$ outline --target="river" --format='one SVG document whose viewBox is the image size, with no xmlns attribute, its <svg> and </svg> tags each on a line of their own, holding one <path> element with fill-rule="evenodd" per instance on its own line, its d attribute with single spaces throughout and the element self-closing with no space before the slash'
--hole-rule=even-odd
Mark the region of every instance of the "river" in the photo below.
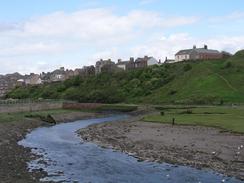
<svg viewBox="0 0 244 183">
<path fill-rule="evenodd" d="M 33 153 L 41 157 L 28 163 L 30 171 L 41 170 L 48 172 L 48 176 L 40 180 L 44 182 L 52 181 L 57 182 L 72 183 L 76 182 L 83 183 L 158 183 L 218 183 L 224 182 L 233 183 L 239 183 L 243 182 L 232 178 L 223 176 L 209 170 L 198 170 L 193 168 L 182 166 L 178 166 L 167 164 L 162 164 L 146 162 L 140 162 L 135 158 L 119 152 L 114 151 L 110 149 L 104 149 L 92 143 L 82 142 L 80 138 L 75 132 L 80 129 L 92 124 L 100 123 L 110 121 L 117 121 L 127 117 L 122 115 L 109 116 L 111 117 L 83 120 L 73 122 L 60 124 L 50 127 L 42 127 L 34 130 L 26 136 L 26 138 L 19 142 L 20 145 L 31 148 Z"/>
</svg>

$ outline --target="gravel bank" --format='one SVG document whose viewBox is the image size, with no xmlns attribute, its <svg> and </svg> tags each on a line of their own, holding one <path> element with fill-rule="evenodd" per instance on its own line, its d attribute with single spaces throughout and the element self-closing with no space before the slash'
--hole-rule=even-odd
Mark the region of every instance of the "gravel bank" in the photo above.
<svg viewBox="0 0 244 183">
<path fill-rule="evenodd" d="M 82 138 L 84 140 L 97 143 L 103 147 L 110 148 L 125 152 L 142 160 L 162 162 L 184 165 L 188 165 L 197 168 L 209 168 L 223 174 L 236 177 L 240 179 L 244 180 L 244 136 L 225 132 L 224 133 L 217 129 L 213 128 L 193 126 L 174 126 L 165 124 L 149 123 L 143 122 L 139 120 L 135 120 L 133 121 L 126 121 L 114 123 L 107 123 L 89 126 L 88 128 L 82 129 L 78 132 Z"/>
</svg>

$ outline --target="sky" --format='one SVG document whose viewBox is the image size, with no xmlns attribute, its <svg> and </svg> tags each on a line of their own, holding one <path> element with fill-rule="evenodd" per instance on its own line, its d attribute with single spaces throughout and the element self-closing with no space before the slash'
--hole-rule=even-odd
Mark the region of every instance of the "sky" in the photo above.
<svg viewBox="0 0 244 183">
<path fill-rule="evenodd" d="M 155 57 L 157 59 L 174 58 L 174 55 L 178 50 L 190 48 L 194 45 L 201 48 L 206 43 L 209 48 L 228 51 L 232 53 L 244 48 L 244 0 L 206 0 L 202 1 L 190 0 L 115 0 L 7 0 L 0 0 L 0 74 L 18 72 L 23 74 L 27 74 L 33 72 L 37 73 L 50 71 L 63 66 L 68 69 L 81 68 L 86 65 L 92 65 L 101 58 L 106 59 L 110 58 L 115 61 L 120 58 L 125 60 L 131 57 L 142 57 L 146 55 Z"/>
</svg>

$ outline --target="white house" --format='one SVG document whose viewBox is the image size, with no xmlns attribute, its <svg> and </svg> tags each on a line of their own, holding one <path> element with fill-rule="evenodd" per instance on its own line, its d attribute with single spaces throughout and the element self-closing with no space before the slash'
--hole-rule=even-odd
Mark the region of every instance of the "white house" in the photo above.
<svg viewBox="0 0 244 183">
<path fill-rule="evenodd" d="M 203 60 L 218 59 L 222 58 L 222 54 L 217 50 L 208 49 L 208 46 L 206 45 L 205 44 L 203 48 L 198 48 L 195 46 L 193 46 L 193 49 L 180 50 L 180 51 L 176 53 L 175 58 L 175 62 L 179 62 L 189 60 Z"/>
<path fill-rule="evenodd" d="M 158 60 L 157 60 L 153 57 L 149 57 L 148 61 L 147 59 L 147 64 L 148 66 L 157 65 L 158 64 Z"/>
</svg>

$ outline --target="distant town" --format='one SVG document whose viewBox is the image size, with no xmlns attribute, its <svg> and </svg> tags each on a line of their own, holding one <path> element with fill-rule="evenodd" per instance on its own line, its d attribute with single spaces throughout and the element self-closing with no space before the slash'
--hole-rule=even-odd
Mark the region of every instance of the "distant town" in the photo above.
<svg viewBox="0 0 244 183">
<path fill-rule="evenodd" d="M 46 83 L 58 82 L 63 81 L 75 76 L 79 76 L 83 77 L 95 75 L 104 72 L 112 72 L 127 71 L 135 69 L 143 68 L 154 65 L 160 65 L 166 63 L 173 63 L 185 61 L 190 60 L 203 60 L 218 59 L 228 57 L 232 55 L 227 52 L 223 51 L 221 52 L 217 50 L 208 49 L 207 44 L 202 48 L 198 48 L 194 45 L 192 49 L 181 50 L 175 54 L 175 59 L 170 59 L 166 58 L 163 62 L 161 59 L 158 60 L 153 57 L 149 56 L 144 56 L 143 58 L 139 58 L 135 59 L 132 57 L 128 60 L 124 60 L 118 59 L 117 63 L 111 60 L 112 59 L 104 60 L 102 59 L 96 62 L 95 66 L 91 65 L 92 66 L 85 66 L 82 68 L 78 68 L 74 70 L 65 69 L 64 66 L 58 69 L 51 72 L 46 72 L 48 73 L 43 72 L 39 74 L 32 73 L 28 75 L 22 75 L 18 73 L 8 74 L 4 75 L 0 75 L 0 97 L 4 97 L 9 91 L 18 86 L 33 85 L 38 85 Z"/>
</svg>

